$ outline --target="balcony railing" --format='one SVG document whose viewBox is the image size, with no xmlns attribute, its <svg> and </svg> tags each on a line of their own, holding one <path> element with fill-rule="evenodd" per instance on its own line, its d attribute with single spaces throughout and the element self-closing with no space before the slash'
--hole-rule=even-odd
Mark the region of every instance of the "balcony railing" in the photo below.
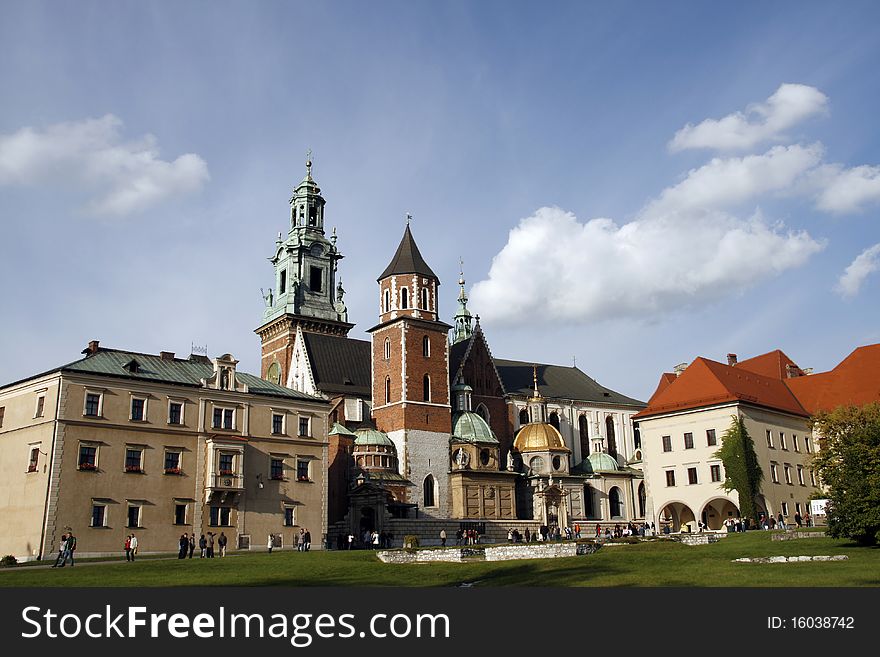
<svg viewBox="0 0 880 657">
<path fill-rule="evenodd" d="M 239 474 L 226 474 L 222 472 L 211 474 L 209 488 L 235 490 L 240 490 L 244 488 L 243 476 Z"/>
</svg>

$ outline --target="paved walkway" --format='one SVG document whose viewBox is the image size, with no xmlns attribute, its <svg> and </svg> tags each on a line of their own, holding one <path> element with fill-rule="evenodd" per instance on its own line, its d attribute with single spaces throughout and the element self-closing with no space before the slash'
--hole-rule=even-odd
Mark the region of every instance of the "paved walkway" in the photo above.
<svg viewBox="0 0 880 657">
<path fill-rule="evenodd" d="M 75 562 L 75 567 L 125 563 L 125 559 L 121 557 L 108 557 L 91 560 L 79 560 Z M 22 565 L 10 567 L 0 568 L 0 574 L 7 572 L 36 569 L 45 569 L 52 568 L 55 561 L 54 559 L 41 561 L 39 565 Z M 166 556 L 144 556 L 137 559 L 134 563 L 171 560 L 177 560 L 176 554 L 170 554 Z M 214 556 L 215 560 L 239 555 L 230 553 L 225 557 Z M 204 560 L 194 556 L 192 560 Z M 71 567 L 69 564 L 64 567 Z"/>
</svg>

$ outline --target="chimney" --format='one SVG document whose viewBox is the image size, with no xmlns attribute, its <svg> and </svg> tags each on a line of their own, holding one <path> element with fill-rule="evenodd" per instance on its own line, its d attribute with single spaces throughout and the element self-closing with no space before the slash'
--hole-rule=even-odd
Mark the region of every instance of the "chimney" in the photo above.
<svg viewBox="0 0 880 657">
<path fill-rule="evenodd" d="M 798 368 L 790 363 L 787 363 L 785 368 L 786 370 L 786 378 L 797 378 L 800 374 Z"/>
<path fill-rule="evenodd" d="M 738 363 L 737 354 L 733 353 L 728 353 L 727 356 L 728 365 L 730 366 L 734 366 Z"/>
<path fill-rule="evenodd" d="M 687 369 L 688 365 L 687 363 L 680 363 L 673 368 L 673 370 L 676 376 L 680 376 L 682 372 L 686 369 Z"/>
<path fill-rule="evenodd" d="M 174 352 L 162 351 L 160 353 L 160 358 L 163 360 L 173 360 L 174 358 Z"/>
<path fill-rule="evenodd" d="M 87 348 L 81 352 L 89 356 L 91 356 L 99 351 L 99 340 L 93 340 L 88 343 Z"/>
</svg>

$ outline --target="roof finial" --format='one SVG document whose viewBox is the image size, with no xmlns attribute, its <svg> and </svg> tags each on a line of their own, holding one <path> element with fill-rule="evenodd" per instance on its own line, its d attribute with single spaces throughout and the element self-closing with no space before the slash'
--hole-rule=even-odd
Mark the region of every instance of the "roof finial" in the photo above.
<svg viewBox="0 0 880 657">
<path fill-rule="evenodd" d="M 533 363 L 533 382 L 535 397 L 539 396 L 538 390 L 537 373 L 537 365 Z"/>
<path fill-rule="evenodd" d="M 308 178 L 311 176 L 312 158 L 312 151 L 309 147 L 306 154 L 307 159 L 306 161 L 307 173 Z"/>
<path fill-rule="evenodd" d="M 409 226 L 412 219 L 413 218 L 411 213 L 407 212 L 405 216 L 406 216 L 406 220 L 407 226 Z"/>
</svg>

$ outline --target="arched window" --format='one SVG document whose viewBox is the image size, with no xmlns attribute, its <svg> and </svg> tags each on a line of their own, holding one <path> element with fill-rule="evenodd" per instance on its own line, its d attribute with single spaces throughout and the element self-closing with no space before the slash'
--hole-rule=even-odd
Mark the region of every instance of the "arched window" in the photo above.
<svg viewBox="0 0 880 657">
<path fill-rule="evenodd" d="M 383 312 L 390 312 L 390 290 L 386 289 L 383 294 Z"/>
<path fill-rule="evenodd" d="M 433 476 L 429 474 L 426 477 L 423 484 L 423 507 L 431 507 L 435 506 L 435 482 Z"/>
<path fill-rule="evenodd" d="M 637 422 L 634 426 L 634 449 L 641 449 L 641 443 L 640 430 Z"/>
<path fill-rule="evenodd" d="M 390 377 L 386 376 L 385 383 L 385 403 L 387 404 L 391 402 L 391 382 Z"/>
<path fill-rule="evenodd" d="M 430 357 L 430 341 L 429 336 L 425 335 L 422 340 L 423 352 L 423 357 Z"/>
<path fill-rule="evenodd" d="M 611 517 L 614 518 L 619 518 L 623 516 L 623 504 L 620 489 L 616 487 L 612 487 L 609 493 L 609 501 Z"/>
<path fill-rule="evenodd" d="M 549 414 L 549 422 L 552 426 L 558 430 L 560 430 L 560 420 L 558 414 L 554 411 Z"/>
<path fill-rule="evenodd" d="M 543 473 L 545 468 L 544 463 L 544 459 L 540 456 L 534 456 L 529 462 L 529 466 L 533 473 L 538 474 Z"/>
<path fill-rule="evenodd" d="M 384 360 L 390 360 L 391 356 L 391 343 L 390 338 L 386 338 L 384 344 Z"/>
<path fill-rule="evenodd" d="M 488 423 L 490 419 L 488 410 L 484 404 L 480 403 L 475 411 Z"/>
<path fill-rule="evenodd" d="M 423 378 L 423 401 L 427 402 L 431 402 L 431 386 L 430 379 L 429 375 L 425 374 Z"/>
<path fill-rule="evenodd" d="M 578 419 L 578 424 L 581 455 L 581 460 L 589 457 L 590 451 L 588 429 L 588 422 L 585 415 L 580 415 Z"/>
<path fill-rule="evenodd" d="M 617 456 L 616 442 L 613 417 L 609 415 L 606 419 L 607 453 L 615 459 Z"/>
<path fill-rule="evenodd" d="M 590 518 L 594 517 L 593 490 L 589 484 L 585 484 L 584 487 L 583 497 L 584 501 L 584 513 L 585 517 Z"/>
<path fill-rule="evenodd" d="M 402 287 L 400 291 L 400 297 L 401 301 L 400 306 L 401 309 L 409 309 L 409 293 L 408 288 Z"/>
<path fill-rule="evenodd" d="M 519 421 L 520 425 L 524 425 L 529 423 L 529 419 L 528 410 L 524 408 L 520 410 L 519 415 Z"/>
<path fill-rule="evenodd" d="M 429 310 L 429 293 L 427 288 L 423 287 L 421 290 L 421 308 L 425 310 Z"/>
<path fill-rule="evenodd" d="M 638 489 L 639 516 L 643 518 L 645 517 L 646 503 L 646 491 L 644 483 L 640 483 Z"/>
</svg>

